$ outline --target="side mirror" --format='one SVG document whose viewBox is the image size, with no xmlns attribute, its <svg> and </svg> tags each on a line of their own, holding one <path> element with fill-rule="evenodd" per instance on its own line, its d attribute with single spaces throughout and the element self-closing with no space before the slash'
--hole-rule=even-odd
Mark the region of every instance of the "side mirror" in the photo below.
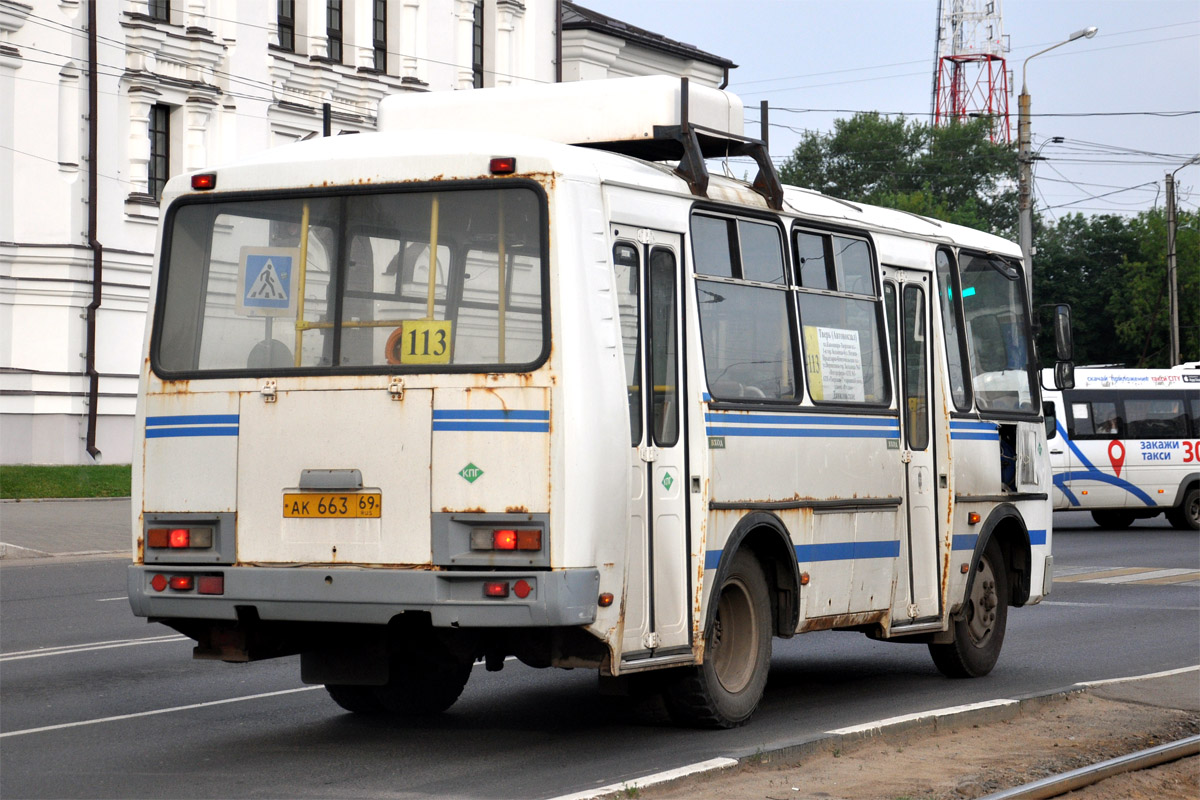
<svg viewBox="0 0 1200 800">
<path fill-rule="evenodd" d="M 1047 440 L 1053 439 L 1057 435 L 1056 414 L 1055 403 L 1048 401 L 1044 401 L 1042 405 L 1043 410 L 1044 426 L 1045 436 Z"/>
<path fill-rule="evenodd" d="M 1054 374 L 1054 380 L 1056 389 L 1061 390 L 1068 390 L 1073 389 L 1075 385 L 1074 376 L 1074 364 L 1070 361 L 1059 361 L 1055 363 Z"/>
<path fill-rule="evenodd" d="M 1071 310 L 1068 304 L 1059 304 L 1054 307 L 1054 327 L 1056 354 L 1056 361 L 1073 361 L 1073 343 L 1071 327 Z"/>
</svg>

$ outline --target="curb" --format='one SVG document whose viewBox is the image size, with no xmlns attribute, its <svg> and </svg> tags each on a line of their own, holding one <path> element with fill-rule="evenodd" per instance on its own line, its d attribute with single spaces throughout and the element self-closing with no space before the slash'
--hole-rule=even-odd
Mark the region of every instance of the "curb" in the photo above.
<svg viewBox="0 0 1200 800">
<path fill-rule="evenodd" d="M 132 501 L 130 496 L 122 497 L 86 497 L 82 498 L 78 497 L 66 498 L 4 498 L 0 499 L 0 504 L 65 502 L 73 503 L 78 502 L 101 502 L 124 501 Z"/>
<path fill-rule="evenodd" d="M 1076 683 L 1066 687 L 1012 698 L 992 700 L 887 718 L 858 725 L 826 731 L 765 749 L 735 751 L 726 756 L 577 793 L 555 797 L 550 800 L 593 800 L 619 794 L 632 786 L 640 788 L 669 783 L 678 779 L 735 767 L 747 761 L 759 762 L 768 757 L 795 758 L 835 749 L 842 744 L 852 744 L 888 735 L 918 731 L 952 731 L 963 726 L 998 722 L 1012 719 L 1029 710 L 1056 703 L 1095 687 L 1166 677 L 1200 670 L 1199 665 L 1137 676 Z"/>
</svg>

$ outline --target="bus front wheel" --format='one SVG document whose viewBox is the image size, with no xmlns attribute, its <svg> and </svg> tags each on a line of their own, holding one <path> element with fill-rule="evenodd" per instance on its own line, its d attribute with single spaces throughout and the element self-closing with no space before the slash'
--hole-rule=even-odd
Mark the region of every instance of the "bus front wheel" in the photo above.
<svg viewBox="0 0 1200 800">
<path fill-rule="evenodd" d="M 1117 510 L 1095 510 L 1090 513 L 1095 523 L 1101 528 L 1117 530 L 1127 528 L 1131 525 L 1135 518 L 1134 514 L 1130 512 Z"/>
<path fill-rule="evenodd" d="M 663 695 L 673 720 L 683 724 L 716 728 L 731 728 L 742 724 L 752 715 L 763 695 L 770 663 L 773 625 L 767 582 L 759 562 L 749 553 L 742 551 L 735 556 L 728 574 L 720 587 L 715 615 L 707 633 L 703 664 L 682 669 L 668 681 Z"/>
<path fill-rule="evenodd" d="M 1174 528 L 1182 530 L 1200 530 L 1200 488 L 1192 487 L 1185 492 L 1183 501 L 1179 507 L 1171 509 L 1166 512 L 1166 517 Z"/>
<path fill-rule="evenodd" d="M 962 612 L 953 623 L 954 642 L 939 644 L 929 644 L 930 653 L 937 668 L 944 675 L 951 678 L 980 677 L 989 673 L 998 660 L 1005 633 L 1009 595 L 1008 578 L 1003 555 L 997 542 L 993 538 L 978 559 L 970 595 Z"/>
</svg>

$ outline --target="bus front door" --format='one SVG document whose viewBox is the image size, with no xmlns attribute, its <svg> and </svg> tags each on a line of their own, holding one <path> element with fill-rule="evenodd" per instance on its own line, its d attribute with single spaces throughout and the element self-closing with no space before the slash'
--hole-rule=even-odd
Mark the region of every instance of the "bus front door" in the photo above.
<svg viewBox="0 0 1200 800">
<path fill-rule="evenodd" d="M 679 235 L 615 224 L 611 229 L 628 385 L 631 428 L 631 482 L 622 660 L 632 666 L 643 659 L 690 655 L 691 635 L 686 504 L 688 496 L 683 410 L 684 382 L 682 337 L 683 325 Z"/>
<path fill-rule="evenodd" d="M 898 330 L 893 329 L 893 353 L 899 366 L 897 388 L 901 414 L 900 459 L 904 467 L 903 551 L 907 553 L 907 575 L 898 576 L 893 604 L 893 624 L 901 624 L 937 618 L 940 613 L 937 506 L 938 456 L 932 434 L 930 360 L 931 347 L 929 297 L 929 273 L 888 268 L 884 270 L 889 283 L 888 300 L 899 305 Z"/>
</svg>

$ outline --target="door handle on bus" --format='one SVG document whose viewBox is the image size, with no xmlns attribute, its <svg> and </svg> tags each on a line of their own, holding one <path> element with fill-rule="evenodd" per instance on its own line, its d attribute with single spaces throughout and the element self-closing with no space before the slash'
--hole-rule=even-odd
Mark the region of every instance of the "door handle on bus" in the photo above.
<svg viewBox="0 0 1200 800">
<path fill-rule="evenodd" d="M 1057 449 L 1052 449 L 1049 451 L 1051 455 L 1062 455 L 1064 451 Z"/>
</svg>

